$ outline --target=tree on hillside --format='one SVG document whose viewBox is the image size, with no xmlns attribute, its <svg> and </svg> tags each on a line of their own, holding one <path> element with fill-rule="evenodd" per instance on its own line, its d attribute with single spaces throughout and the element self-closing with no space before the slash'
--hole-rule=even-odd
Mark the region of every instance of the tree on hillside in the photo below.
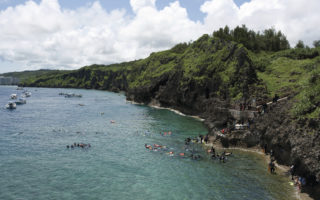
<svg viewBox="0 0 320 200">
<path fill-rule="evenodd" d="M 315 40 L 313 43 L 313 44 L 315 48 L 320 47 L 320 40 Z"/>
<path fill-rule="evenodd" d="M 304 42 L 301 40 L 299 40 L 295 47 L 296 48 L 305 48 Z"/>
<path fill-rule="evenodd" d="M 285 35 L 281 33 L 281 31 L 276 32 L 275 28 L 267 29 L 261 33 L 250 30 L 244 25 L 240 26 L 242 27 L 238 26 L 231 31 L 228 26 L 225 27 L 213 32 L 213 36 L 220 38 L 224 40 L 233 41 L 243 44 L 247 49 L 257 52 L 261 50 L 270 51 L 278 51 L 282 50 L 289 49 L 290 47 L 289 43 Z"/>
</svg>

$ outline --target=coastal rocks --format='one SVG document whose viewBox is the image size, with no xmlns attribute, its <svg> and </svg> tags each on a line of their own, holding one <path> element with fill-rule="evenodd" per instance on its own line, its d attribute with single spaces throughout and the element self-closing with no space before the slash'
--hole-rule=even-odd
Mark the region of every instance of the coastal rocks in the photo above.
<svg viewBox="0 0 320 200">
<path fill-rule="evenodd" d="M 316 178 L 320 182 L 320 164 L 319 160 L 320 150 L 320 135 L 319 137 L 320 130 L 318 126 L 320 121 L 315 119 L 303 120 L 302 121 L 292 118 L 289 112 L 292 104 L 291 100 L 290 101 L 279 102 L 272 106 L 270 110 L 265 114 L 255 119 L 255 121 L 251 127 L 249 135 L 253 137 L 256 135 L 259 139 L 256 144 L 262 146 L 267 146 L 267 151 L 273 150 L 276 159 L 278 163 L 290 166 L 290 165 L 295 164 L 297 174 L 301 176 L 308 177 L 312 179 Z M 249 134 L 245 132 L 243 137 Z M 247 142 L 245 139 L 241 141 Z"/>
</svg>

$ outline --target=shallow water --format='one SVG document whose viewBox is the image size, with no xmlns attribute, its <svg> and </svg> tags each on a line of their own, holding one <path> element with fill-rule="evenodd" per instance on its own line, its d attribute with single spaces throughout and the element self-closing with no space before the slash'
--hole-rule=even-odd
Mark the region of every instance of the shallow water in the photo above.
<svg viewBox="0 0 320 200">
<path fill-rule="evenodd" d="M 21 94 L 12 86 L 1 86 L 0 91 L 0 161 L 0 199 L 211 199 L 215 200 L 226 199 L 235 200 L 246 199 L 293 199 L 293 191 L 286 178 L 269 174 L 262 157 L 252 153 L 233 151 L 234 155 L 228 159 L 225 164 L 210 160 L 200 145 L 194 145 L 189 149 L 200 153 L 204 157 L 200 162 L 177 156 L 170 156 L 164 151 L 157 152 L 146 150 L 144 144 L 157 144 L 166 145 L 172 151 L 176 153 L 184 152 L 184 138 L 200 134 L 206 134 L 207 130 L 201 122 L 189 117 L 184 117 L 167 110 L 151 108 L 126 102 L 124 95 L 102 91 L 88 90 L 64 89 L 28 88 L 33 93 L 25 105 L 17 106 L 16 110 L 8 110 L 3 108 L 9 99 L 10 94 L 15 93 Z M 74 143 L 90 143 L 92 147 L 87 149 L 67 149 L 66 145 Z M 57 94 L 61 92 L 81 93 L 83 98 L 65 98 Z M 158 133 L 172 131 L 172 136 L 162 136 Z M 112 119 L 116 123 L 109 123 Z"/>
</svg>

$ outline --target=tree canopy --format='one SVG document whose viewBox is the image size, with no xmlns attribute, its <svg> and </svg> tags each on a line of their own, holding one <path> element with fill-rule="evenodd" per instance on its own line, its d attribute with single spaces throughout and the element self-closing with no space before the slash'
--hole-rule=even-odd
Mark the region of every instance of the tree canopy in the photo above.
<svg viewBox="0 0 320 200">
<path fill-rule="evenodd" d="M 213 36 L 230 41 L 234 41 L 242 44 L 248 49 L 257 52 L 261 50 L 268 51 L 275 51 L 273 52 L 289 49 L 290 47 L 289 43 L 284 34 L 279 31 L 277 32 L 274 28 L 266 29 L 262 33 L 253 31 L 248 29 L 245 25 L 240 26 L 242 27 L 238 26 L 232 30 L 227 26 L 218 30 L 213 32 Z"/>
</svg>

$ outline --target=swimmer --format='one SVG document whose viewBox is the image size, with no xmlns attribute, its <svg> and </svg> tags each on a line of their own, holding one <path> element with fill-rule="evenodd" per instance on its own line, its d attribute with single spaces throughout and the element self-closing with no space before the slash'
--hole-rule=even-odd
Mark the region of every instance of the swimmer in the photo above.
<svg viewBox="0 0 320 200">
<path fill-rule="evenodd" d="M 219 159 L 221 163 L 222 162 L 225 163 L 225 156 L 223 155 L 221 155 Z"/>
<path fill-rule="evenodd" d="M 69 149 L 69 145 L 65 146 Z"/>
<path fill-rule="evenodd" d="M 74 147 L 72 144 L 71 146 L 72 150 Z"/>
<path fill-rule="evenodd" d="M 215 150 L 213 146 L 212 145 L 210 152 L 211 150 L 211 154 L 215 155 Z"/>
<path fill-rule="evenodd" d="M 162 145 L 154 144 L 154 147 L 157 148 L 162 148 Z"/>
<path fill-rule="evenodd" d="M 201 158 L 201 156 L 199 155 L 192 155 L 194 154 L 191 155 L 193 160 L 197 160 Z"/>
<path fill-rule="evenodd" d="M 145 148 L 151 150 L 153 149 L 151 145 L 149 145 L 145 144 Z"/>
<path fill-rule="evenodd" d="M 111 120 L 110 123 L 115 123 L 115 121 L 113 120 Z"/>
</svg>

